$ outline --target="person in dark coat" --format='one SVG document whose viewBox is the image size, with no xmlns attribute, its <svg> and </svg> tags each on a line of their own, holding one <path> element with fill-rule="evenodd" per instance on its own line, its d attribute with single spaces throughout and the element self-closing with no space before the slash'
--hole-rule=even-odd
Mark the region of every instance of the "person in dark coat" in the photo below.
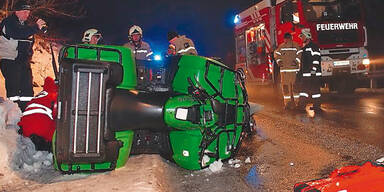
<svg viewBox="0 0 384 192">
<path fill-rule="evenodd" d="M 9 46 L 0 46 L 1 48 L 0 52 L 7 53 L 13 53 L 6 55 L 0 55 L 1 59 L 0 64 L 1 64 L 0 68 L 5 80 L 5 85 L 8 99 L 18 103 L 21 110 L 24 110 L 26 103 L 31 100 L 34 95 L 32 83 L 32 73 L 30 65 L 30 60 L 32 55 L 33 35 L 37 33 L 47 25 L 43 19 L 38 19 L 34 25 L 27 25 L 26 22 L 30 15 L 31 6 L 24 1 L 20 0 L 15 5 L 13 14 L 2 20 L 0 25 L 1 35 L 1 43 L 7 42 L 15 45 L 15 47 Z"/>
<path fill-rule="evenodd" d="M 312 41 L 312 37 L 309 29 L 303 29 L 300 35 L 301 40 L 302 38 L 303 44 L 300 70 L 298 74 L 298 78 L 300 85 L 300 94 L 299 92 L 300 98 L 299 105 L 303 110 L 307 103 L 313 103 L 313 110 L 321 113 L 320 103 L 321 95 L 320 91 L 321 83 L 320 79 L 322 75 L 321 68 L 321 55 L 319 47 Z"/>
</svg>

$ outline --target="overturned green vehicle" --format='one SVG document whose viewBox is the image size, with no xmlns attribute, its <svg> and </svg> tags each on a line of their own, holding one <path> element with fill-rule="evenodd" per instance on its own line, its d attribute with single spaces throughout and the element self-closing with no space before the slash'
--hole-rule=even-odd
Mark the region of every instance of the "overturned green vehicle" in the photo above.
<svg viewBox="0 0 384 192">
<path fill-rule="evenodd" d="M 110 170 L 124 166 L 129 156 L 133 154 L 152 154 L 156 153 L 185 169 L 194 170 L 205 168 L 218 159 L 224 160 L 233 157 L 239 148 L 245 132 L 250 130 L 252 125 L 248 101 L 243 79 L 235 72 L 218 62 L 205 57 L 188 55 L 169 57 L 162 61 L 135 61 L 130 49 L 121 46 L 81 45 L 63 47 L 60 53 L 59 89 L 58 102 L 58 118 L 56 122 L 56 131 L 53 141 L 53 149 L 56 168 L 65 173 L 105 171 Z"/>
</svg>

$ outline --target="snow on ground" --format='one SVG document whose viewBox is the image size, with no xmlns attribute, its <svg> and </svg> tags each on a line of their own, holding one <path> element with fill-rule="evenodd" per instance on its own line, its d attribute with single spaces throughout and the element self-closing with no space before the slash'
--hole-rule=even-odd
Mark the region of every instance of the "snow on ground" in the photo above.
<svg viewBox="0 0 384 192">
<path fill-rule="evenodd" d="M 16 141 L 18 136 L 17 131 L 18 128 L 16 124 L 19 120 L 21 115 L 21 112 L 16 104 L 10 101 L 6 100 L 0 104 L 0 186 L 4 185 L 9 184 L 10 181 L 14 180 L 16 176 L 15 172 L 11 169 L 9 165 L 12 159 L 13 152 L 16 150 L 17 143 Z"/>
<path fill-rule="evenodd" d="M 148 191 L 170 191 L 165 174 L 165 163 L 159 155 L 143 155 L 130 157 L 125 167 L 119 169 L 114 171 L 98 174 L 85 174 L 63 175 L 54 169 L 52 163 L 52 154 L 45 151 L 36 151 L 34 146 L 29 138 L 25 138 L 17 134 L 18 126 L 16 125 L 20 118 L 21 112 L 15 103 L 8 100 L 0 103 L 0 191 L 40 191 L 44 192 L 63 191 L 139 191 L 145 192 Z"/>
</svg>

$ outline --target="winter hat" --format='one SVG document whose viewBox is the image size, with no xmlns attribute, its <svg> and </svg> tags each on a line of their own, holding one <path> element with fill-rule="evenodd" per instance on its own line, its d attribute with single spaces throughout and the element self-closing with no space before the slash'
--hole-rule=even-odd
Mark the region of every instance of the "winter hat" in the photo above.
<svg viewBox="0 0 384 192">
<path fill-rule="evenodd" d="M 170 31 L 170 33 L 169 31 L 167 35 L 168 41 L 169 41 L 178 36 L 178 33 L 174 31 Z"/>
<path fill-rule="evenodd" d="M 14 7 L 14 11 L 29 10 L 31 10 L 31 8 L 30 4 L 29 4 L 24 0 L 21 0 L 17 1 Z"/>
</svg>

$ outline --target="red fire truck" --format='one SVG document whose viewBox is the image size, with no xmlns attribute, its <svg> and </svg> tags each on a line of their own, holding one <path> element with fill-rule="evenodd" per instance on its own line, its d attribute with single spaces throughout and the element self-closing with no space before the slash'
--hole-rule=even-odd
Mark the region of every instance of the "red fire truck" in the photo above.
<svg viewBox="0 0 384 192">
<path fill-rule="evenodd" d="M 249 82 L 264 84 L 276 83 L 278 78 L 278 69 L 273 58 L 273 52 L 279 44 L 283 42 L 283 35 L 287 32 L 292 33 L 294 41 L 303 44 L 298 36 L 303 28 L 307 28 L 311 31 L 314 42 L 320 46 L 322 57 L 322 74 L 323 82 L 327 84 L 331 89 L 345 92 L 354 90 L 358 84 L 357 80 L 366 76 L 369 68 L 369 62 L 367 47 L 367 32 L 364 21 L 363 8 L 362 0 L 263 0 L 237 15 L 235 18 L 236 62 L 236 69 L 244 74 Z"/>
</svg>

